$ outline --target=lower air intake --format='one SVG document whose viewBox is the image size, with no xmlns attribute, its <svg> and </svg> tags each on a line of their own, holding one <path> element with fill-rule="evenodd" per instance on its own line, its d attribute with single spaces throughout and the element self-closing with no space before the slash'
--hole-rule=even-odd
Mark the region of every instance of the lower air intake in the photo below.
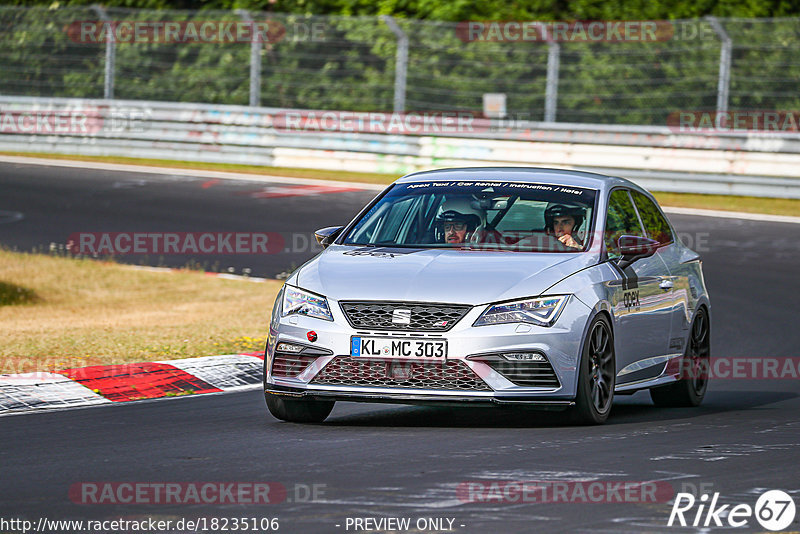
<svg viewBox="0 0 800 534">
<path fill-rule="evenodd" d="M 397 360 L 363 360 L 348 356 L 338 356 L 332 360 L 312 379 L 311 384 L 378 387 L 411 388 L 438 390 L 455 390 L 492 391 L 490 387 L 464 363 L 456 360 L 444 363 L 436 362 L 424 362 Z"/>
<path fill-rule="evenodd" d="M 280 353 L 276 353 L 273 359 L 272 366 L 272 376 L 279 377 L 295 378 L 305 370 L 317 357 L 301 356 L 292 354 Z"/>
<path fill-rule="evenodd" d="M 488 365 L 496 372 L 518 386 L 552 388 L 556 388 L 560 387 L 560 383 L 549 361 L 508 361 L 500 357 L 481 360 Z"/>
</svg>

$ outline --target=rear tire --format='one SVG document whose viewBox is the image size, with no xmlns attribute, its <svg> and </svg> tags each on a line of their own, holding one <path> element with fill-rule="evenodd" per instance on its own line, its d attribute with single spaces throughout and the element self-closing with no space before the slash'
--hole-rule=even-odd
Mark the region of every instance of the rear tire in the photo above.
<svg viewBox="0 0 800 534">
<path fill-rule="evenodd" d="M 693 321 L 688 343 L 681 366 L 681 375 L 689 374 L 676 382 L 667 386 L 651 389 L 650 396 L 656 406 L 663 407 L 695 407 L 701 404 L 707 389 L 710 358 L 710 321 L 706 308 L 700 307 L 697 312 Z"/>
<path fill-rule="evenodd" d="M 335 401 L 323 401 L 288 398 L 271 394 L 266 394 L 266 403 L 269 410 L 272 415 L 277 418 L 284 421 L 296 423 L 322 423 L 328 416 L 334 407 Z"/>
<path fill-rule="evenodd" d="M 584 344 L 579 366 L 577 390 L 575 406 L 572 410 L 572 418 L 575 423 L 588 425 L 604 423 L 609 416 L 613 402 L 616 370 L 613 335 L 610 323 L 606 316 L 601 314 L 595 317 L 590 325 Z"/>
</svg>

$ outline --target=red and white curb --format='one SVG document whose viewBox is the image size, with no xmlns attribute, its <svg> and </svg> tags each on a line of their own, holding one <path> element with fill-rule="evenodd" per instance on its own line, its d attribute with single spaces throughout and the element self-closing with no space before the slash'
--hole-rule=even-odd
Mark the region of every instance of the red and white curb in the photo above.
<svg viewBox="0 0 800 534">
<path fill-rule="evenodd" d="M 48 372 L 0 375 L 0 416 L 24 412 L 81 407 L 197 394 L 229 392 L 261 387 L 263 372 L 263 352 L 201 357 L 167 361 L 85 367 Z"/>
</svg>

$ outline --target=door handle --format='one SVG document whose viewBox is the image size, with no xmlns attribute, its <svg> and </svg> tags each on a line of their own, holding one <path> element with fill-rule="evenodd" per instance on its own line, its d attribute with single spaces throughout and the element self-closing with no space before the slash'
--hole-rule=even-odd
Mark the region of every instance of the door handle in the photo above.
<svg viewBox="0 0 800 534">
<path fill-rule="evenodd" d="M 659 285 L 660 289 L 664 290 L 668 290 L 672 289 L 674 285 L 672 281 L 670 280 L 662 280 Z"/>
</svg>

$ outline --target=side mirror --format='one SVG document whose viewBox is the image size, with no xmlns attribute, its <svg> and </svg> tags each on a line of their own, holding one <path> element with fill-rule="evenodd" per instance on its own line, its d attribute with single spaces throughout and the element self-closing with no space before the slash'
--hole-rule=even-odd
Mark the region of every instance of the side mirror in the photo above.
<svg viewBox="0 0 800 534">
<path fill-rule="evenodd" d="M 621 256 L 618 262 L 618 266 L 622 269 L 630 265 L 637 260 L 652 256 L 657 250 L 660 243 L 651 239 L 639 236 L 623 235 L 618 239 L 618 243 Z"/>
<path fill-rule="evenodd" d="M 339 234 L 343 230 L 344 226 L 335 226 L 333 227 L 328 227 L 320 229 L 315 231 L 314 235 L 317 242 L 319 244 L 324 248 L 327 248 L 331 243 Z"/>
</svg>

